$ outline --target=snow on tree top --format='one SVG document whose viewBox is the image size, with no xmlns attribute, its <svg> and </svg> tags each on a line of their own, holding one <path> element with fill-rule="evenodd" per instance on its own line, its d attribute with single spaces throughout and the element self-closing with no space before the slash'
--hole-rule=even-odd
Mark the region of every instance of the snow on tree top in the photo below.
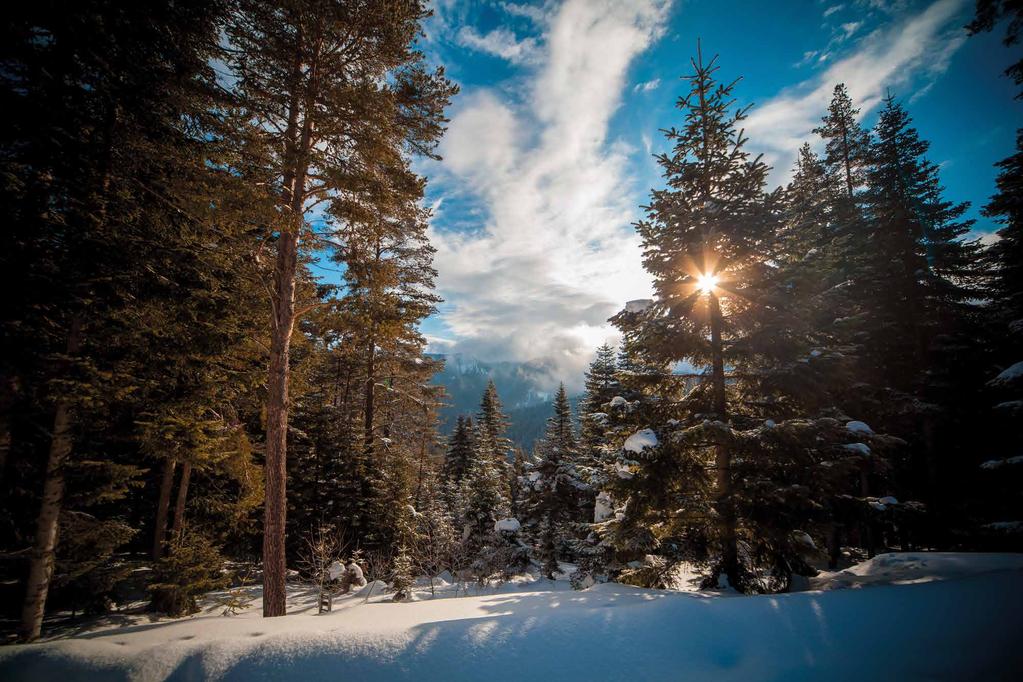
<svg viewBox="0 0 1023 682">
<path fill-rule="evenodd" d="M 520 522 L 515 518 L 504 518 L 495 522 L 494 527 L 495 531 L 500 532 L 517 532 L 520 530 L 521 526 Z"/>
<path fill-rule="evenodd" d="M 994 379 L 988 383 L 992 385 L 999 385 L 1008 384 L 1020 379 L 1023 378 L 1023 361 L 1020 361 L 1007 368 L 997 375 Z"/>
<path fill-rule="evenodd" d="M 1023 464 L 1023 455 L 1002 459 L 988 460 L 981 464 L 981 468 L 988 470 L 996 469 L 1008 465 Z"/>
<path fill-rule="evenodd" d="M 875 432 L 865 423 L 861 421 L 849 421 L 846 425 L 847 430 L 854 433 L 861 433 L 871 435 Z"/>
<path fill-rule="evenodd" d="M 653 430 L 647 428 L 639 431 L 631 435 L 625 442 L 624 449 L 634 453 L 641 453 L 644 449 L 658 446 L 658 440 L 656 435 Z"/>
<path fill-rule="evenodd" d="M 869 456 L 871 453 L 870 447 L 863 443 L 853 443 L 842 445 L 845 449 L 856 452 L 863 456 Z"/>
<path fill-rule="evenodd" d="M 637 299 L 626 302 L 625 311 L 631 313 L 639 313 L 645 311 L 653 303 L 652 299 Z"/>
</svg>

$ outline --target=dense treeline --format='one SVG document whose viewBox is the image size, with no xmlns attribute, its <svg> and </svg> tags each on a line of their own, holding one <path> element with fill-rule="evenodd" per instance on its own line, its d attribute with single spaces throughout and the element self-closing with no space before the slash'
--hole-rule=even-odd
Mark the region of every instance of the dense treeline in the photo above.
<svg viewBox="0 0 1023 682">
<path fill-rule="evenodd" d="M 986 248 L 969 238 L 968 206 L 948 201 L 907 108 L 890 94 L 870 130 L 841 84 L 783 188 L 767 189 L 767 166 L 749 153 L 731 83 L 697 52 L 660 163 L 664 177 L 637 225 L 656 298 L 631 302 L 612 320 L 622 332 L 622 348 L 600 347 L 588 372 L 577 416 L 562 385 L 543 436 L 530 454 L 512 446 L 497 385 L 488 385 L 476 415 L 461 417 L 447 444 L 436 435 L 443 390 L 430 384 L 441 363 L 427 354 L 419 324 L 438 304 L 417 156 L 433 157 L 455 87 L 415 47 L 428 11 L 419 1 L 225 0 L 124 6 L 100 1 L 19 7 L 3 27 L 0 202 L 7 229 L 0 267 L 7 281 L 0 364 L 0 534 L 5 614 L 27 640 L 39 637 L 45 612 L 97 612 L 139 598 L 174 616 L 195 610 L 197 596 L 232 580 L 220 571 L 226 557 L 260 572 L 265 616 L 284 615 L 287 566 L 322 575 L 331 558 L 354 559 L 406 599 L 415 576 L 442 574 L 483 582 L 532 569 L 552 578 L 573 561 L 577 587 L 608 579 L 669 588 L 694 571 L 706 586 L 731 586 L 746 592 L 785 590 L 797 576 L 887 547 L 1019 548 L 1021 527 L 1019 467 L 1023 315 L 1020 242 L 1023 145 L 1000 165 L 997 192 L 983 212 L 1000 223 L 999 240 Z M 1011 44 L 1021 23 L 1001 2 L 980 0 L 971 32 L 989 30 L 1009 14 Z M 340 272 L 338 286 L 317 281 L 315 266 Z"/>
<path fill-rule="evenodd" d="M 7 237 L 2 266 L 10 288 L 4 315 L 2 438 L 3 572 L 18 581 L 5 604 L 22 603 L 22 636 L 38 637 L 44 608 L 94 611 L 140 595 L 137 576 L 153 574 L 153 605 L 175 612 L 191 610 L 196 586 L 217 584 L 218 552 L 253 560 L 263 540 L 266 615 L 284 613 L 285 554 L 298 554 L 301 534 L 317 524 L 344 525 L 354 545 L 389 549 L 399 531 L 407 498 L 434 465 L 436 389 L 425 386 L 435 370 L 416 326 L 434 307 L 432 250 L 425 238 L 424 182 L 409 167 L 415 155 L 430 155 L 445 122 L 442 111 L 455 89 L 415 46 L 427 11 L 421 2 L 248 2 L 228 0 L 123 6 L 116 3 L 40 4 L 16 9 L 4 27 L 2 96 L 12 124 L 4 128 L 2 198 Z M 319 286 L 310 272 L 314 258 L 344 272 L 341 287 Z M 291 540 L 285 545 L 287 476 L 291 475 Z"/>
</svg>

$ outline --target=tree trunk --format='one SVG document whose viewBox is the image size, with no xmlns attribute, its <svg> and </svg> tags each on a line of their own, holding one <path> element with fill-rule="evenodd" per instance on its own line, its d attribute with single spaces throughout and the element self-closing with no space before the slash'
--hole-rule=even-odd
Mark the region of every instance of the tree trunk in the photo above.
<svg viewBox="0 0 1023 682">
<path fill-rule="evenodd" d="M 277 307 L 271 345 L 268 385 L 265 477 L 264 539 L 263 544 L 263 617 L 284 616 L 286 611 L 285 596 L 286 447 L 287 441 L 290 342 L 295 320 L 295 276 L 297 267 L 298 230 L 282 233 L 278 247 L 276 301 Z"/>
<path fill-rule="evenodd" d="M 34 544 L 31 555 L 20 629 L 22 638 L 26 641 L 33 641 L 40 636 L 44 610 L 54 566 L 59 520 L 65 487 L 64 468 L 73 446 L 71 407 L 69 399 L 63 398 L 58 401 L 55 412 L 46 469 L 40 510 L 37 520 Z M 80 318 L 76 317 L 71 320 L 66 352 L 69 357 L 77 354 L 80 346 L 81 326 Z"/>
<path fill-rule="evenodd" d="M 715 448 L 715 464 L 717 475 L 717 503 L 721 520 L 720 528 L 722 547 L 722 569 L 733 587 L 738 587 L 739 583 L 735 516 L 732 497 L 732 486 L 730 466 L 731 454 L 727 446 L 718 444 Z M 722 339 L 722 314 L 717 293 L 711 292 L 709 298 L 711 325 L 713 406 L 719 420 L 724 421 L 728 420 L 726 399 Z"/>
<path fill-rule="evenodd" d="M 192 466 L 191 463 L 186 461 L 182 466 L 182 473 L 175 504 L 172 531 L 172 539 L 178 539 L 183 531 L 185 510 Z"/>
<path fill-rule="evenodd" d="M 315 40 L 310 56 L 306 54 L 305 34 L 300 28 L 296 36 L 290 78 L 290 92 L 287 129 L 284 136 L 285 150 L 281 203 L 288 216 L 278 241 L 275 267 L 274 306 L 268 382 L 263 553 L 263 617 L 274 617 L 286 615 L 286 561 L 285 557 L 286 491 L 286 462 L 289 398 L 289 369 L 290 343 L 296 318 L 296 280 L 299 239 L 303 227 L 309 157 L 313 128 L 313 105 L 316 95 L 319 40 Z M 303 65 L 310 58 L 308 84 L 303 80 Z"/>
<path fill-rule="evenodd" d="M 157 561 L 162 557 L 166 538 L 167 520 L 176 464 L 174 460 L 168 458 L 164 460 L 157 507 L 152 552 L 152 558 Z"/>
</svg>

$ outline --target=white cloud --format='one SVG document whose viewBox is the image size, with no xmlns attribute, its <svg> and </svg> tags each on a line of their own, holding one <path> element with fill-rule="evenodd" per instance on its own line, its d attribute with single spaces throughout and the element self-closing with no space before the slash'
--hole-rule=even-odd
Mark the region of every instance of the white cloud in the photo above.
<svg viewBox="0 0 1023 682">
<path fill-rule="evenodd" d="M 826 9 L 823 14 L 823 17 L 826 18 L 837 12 L 842 10 L 844 7 L 843 3 L 837 5 L 831 6 Z"/>
<path fill-rule="evenodd" d="M 876 30 L 858 40 L 850 54 L 833 60 L 825 70 L 812 78 L 786 89 L 773 98 L 755 107 L 745 125 L 752 149 L 764 152 L 765 158 L 775 168 L 773 177 L 777 182 L 786 179 L 798 147 L 811 137 L 811 130 L 819 124 L 836 84 L 844 82 L 863 116 L 880 104 L 889 86 L 897 95 L 912 96 L 911 92 L 898 92 L 923 77 L 935 78 L 945 71 L 952 56 L 960 47 L 964 39 L 962 12 L 969 0 L 938 0 L 921 12 L 906 17 L 885 28 Z"/>
<path fill-rule="evenodd" d="M 595 346 L 616 334 L 605 321 L 628 300 L 649 295 L 650 279 L 642 268 L 639 240 L 630 224 L 638 215 L 639 189 L 630 185 L 628 159 L 633 150 L 623 142 L 608 139 L 608 123 L 621 102 L 630 62 L 662 34 L 669 6 L 665 0 L 626 3 L 590 0 L 567 0 L 547 16 L 532 84 L 519 97 L 494 89 L 482 89 L 461 98 L 443 142 L 438 186 L 447 194 L 455 193 L 484 203 L 488 217 L 477 232 L 433 230 L 431 238 L 437 250 L 438 288 L 450 305 L 442 319 L 457 341 L 457 349 L 483 358 L 553 362 L 558 377 L 576 387 Z"/>
<path fill-rule="evenodd" d="M 658 88 L 661 83 L 661 79 L 657 78 L 652 80 L 636 84 L 633 89 L 634 92 L 646 92 L 654 90 Z"/>
<path fill-rule="evenodd" d="M 849 22 L 841 24 L 840 28 L 842 29 L 843 33 L 843 37 L 846 39 L 850 37 L 855 34 L 858 29 L 863 25 L 863 22 Z"/>
<path fill-rule="evenodd" d="M 497 28 L 483 35 L 479 34 L 471 26 L 463 26 L 456 37 L 460 45 L 504 59 L 514 64 L 524 64 L 533 62 L 536 58 L 538 45 L 535 38 L 526 38 L 519 40 L 513 32 L 506 28 Z"/>
</svg>

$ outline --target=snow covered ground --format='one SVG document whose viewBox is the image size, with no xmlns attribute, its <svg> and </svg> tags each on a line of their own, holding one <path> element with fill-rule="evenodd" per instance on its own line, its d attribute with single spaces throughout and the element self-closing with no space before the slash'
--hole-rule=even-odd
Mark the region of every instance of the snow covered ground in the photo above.
<svg viewBox="0 0 1023 682">
<path fill-rule="evenodd" d="M 577 593 L 564 581 L 549 582 L 526 577 L 468 596 L 454 586 L 442 584 L 435 599 L 421 586 L 416 603 L 388 603 L 385 595 L 355 595 L 337 599 L 332 613 L 317 615 L 314 590 L 298 585 L 290 587 L 288 617 L 261 619 L 256 587 L 252 607 L 236 616 L 223 616 L 215 606 L 194 617 L 170 621 L 141 615 L 107 618 L 45 643 L 0 648 L 0 679 L 61 681 L 109 679 L 344 680 L 779 680 L 910 680 L 1013 679 L 1023 665 L 1023 555 L 908 553 L 881 555 L 847 570 L 815 579 L 813 592 L 754 597 L 658 591 L 605 583 Z"/>
</svg>

